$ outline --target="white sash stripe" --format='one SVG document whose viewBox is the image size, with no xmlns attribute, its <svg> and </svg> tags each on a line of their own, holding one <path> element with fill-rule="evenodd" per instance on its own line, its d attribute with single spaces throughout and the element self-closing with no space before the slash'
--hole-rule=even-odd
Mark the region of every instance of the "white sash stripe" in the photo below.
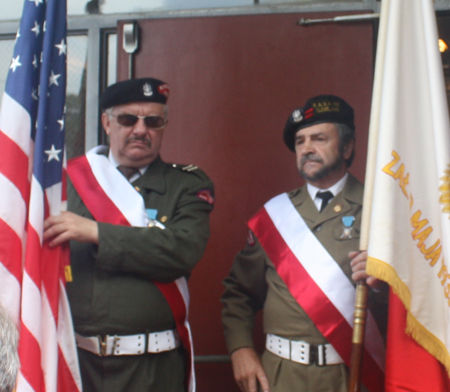
<svg viewBox="0 0 450 392">
<path fill-rule="evenodd" d="M 308 227 L 289 199 L 288 194 L 284 193 L 275 197 L 265 204 L 266 209 L 277 229 L 293 253 L 311 277 L 317 284 L 343 316 L 352 327 L 353 325 L 353 316 L 355 300 L 355 290 L 348 278 L 332 257 Z M 291 229 L 295 226 L 295 230 Z"/>
<path fill-rule="evenodd" d="M 355 289 L 352 283 L 332 257 L 309 228 L 290 200 L 287 194 L 283 193 L 268 201 L 264 206 L 276 228 L 292 252 L 310 276 L 352 327 L 355 303 Z M 365 340 L 365 346 L 371 354 L 381 369 L 384 369 L 384 343 L 372 314 L 368 312 L 366 328 L 369 338 Z"/>
<path fill-rule="evenodd" d="M 105 146 L 97 146 L 88 152 L 86 156 L 95 177 L 99 184 L 111 200 L 118 208 L 132 226 L 143 227 L 148 225 L 148 218 L 143 199 L 124 176 L 114 167 L 110 163 L 106 156 L 98 154 Z"/>
</svg>

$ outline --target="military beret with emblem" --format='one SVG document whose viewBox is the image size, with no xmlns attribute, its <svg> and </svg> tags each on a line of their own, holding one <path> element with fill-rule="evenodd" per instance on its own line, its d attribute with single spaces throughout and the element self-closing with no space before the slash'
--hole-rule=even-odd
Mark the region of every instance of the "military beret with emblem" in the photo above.
<svg viewBox="0 0 450 392">
<path fill-rule="evenodd" d="M 138 79 L 132 79 L 118 82 L 107 87 L 102 96 L 100 102 L 101 109 L 104 110 L 114 106 L 135 102 L 153 102 L 162 104 L 166 104 L 169 96 L 169 88 L 168 84 L 160 80 L 153 78 L 142 78 Z"/>
<path fill-rule="evenodd" d="M 320 123 L 337 123 L 347 125 L 351 130 L 355 131 L 354 120 L 354 113 L 353 109 L 346 101 L 339 97 L 332 95 L 321 95 L 309 99 L 305 104 L 303 108 L 299 108 L 294 110 L 289 117 L 285 126 L 283 136 L 284 141 L 290 150 L 295 151 L 295 134 L 301 129 Z"/>
</svg>

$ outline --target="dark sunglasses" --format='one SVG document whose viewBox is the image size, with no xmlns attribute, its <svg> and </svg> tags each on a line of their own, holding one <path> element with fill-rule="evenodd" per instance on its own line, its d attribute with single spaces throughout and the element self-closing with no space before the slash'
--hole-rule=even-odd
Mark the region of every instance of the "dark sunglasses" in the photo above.
<svg viewBox="0 0 450 392">
<path fill-rule="evenodd" d="M 118 123 L 123 126 L 128 127 L 134 126 L 138 121 L 139 119 L 143 119 L 145 124 L 147 128 L 155 129 L 159 129 L 163 128 L 166 124 L 166 119 L 162 117 L 158 116 L 141 116 L 130 114 L 121 114 L 117 115 L 109 114 L 116 118 Z"/>
</svg>

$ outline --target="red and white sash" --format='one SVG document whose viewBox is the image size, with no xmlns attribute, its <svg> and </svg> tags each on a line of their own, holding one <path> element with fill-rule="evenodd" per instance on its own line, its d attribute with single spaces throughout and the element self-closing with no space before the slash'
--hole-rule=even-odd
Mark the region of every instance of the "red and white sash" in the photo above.
<svg viewBox="0 0 450 392">
<path fill-rule="evenodd" d="M 68 163 L 67 172 L 74 186 L 82 200 L 96 221 L 127 226 L 147 227 L 149 221 L 146 211 L 143 198 L 117 169 L 111 165 L 107 157 L 98 153 L 105 150 L 105 146 L 98 146 L 91 150 L 84 156 L 72 159 Z M 188 321 L 189 293 L 186 279 L 182 277 L 171 283 L 153 282 L 162 292 L 172 311 L 180 338 L 187 352 L 189 364 L 188 392 L 194 392 L 196 387 L 194 369 L 192 337 Z M 156 226 L 153 230 L 162 230 Z"/>
<path fill-rule="evenodd" d="M 284 193 L 271 199 L 247 224 L 256 236 L 291 293 L 298 303 L 306 312 L 326 339 L 330 342 L 348 366 L 350 365 L 353 319 L 355 300 L 355 288 L 339 266 L 308 227 L 289 199 L 288 195 Z M 384 343 L 372 315 L 368 313 L 367 321 L 363 372 L 362 381 L 371 392 L 384 391 Z"/>
</svg>

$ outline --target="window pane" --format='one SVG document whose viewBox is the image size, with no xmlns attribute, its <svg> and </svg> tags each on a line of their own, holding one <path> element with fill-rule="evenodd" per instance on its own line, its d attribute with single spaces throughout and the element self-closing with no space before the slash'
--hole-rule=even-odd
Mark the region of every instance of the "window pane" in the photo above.
<svg viewBox="0 0 450 392">
<path fill-rule="evenodd" d="M 86 14 L 88 9 L 90 13 L 98 13 L 99 4 L 101 13 L 105 14 L 118 13 L 134 13 L 152 11 L 175 10 L 196 9 L 220 7 L 229 7 L 248 6 L 254 4 L 254 0 L 155 0 L 151 1 L 133 0 L 92 0 L 88 1 L 72 0 L 68 0 L 68 11 L 69 15 L 73 15 Z"/>
<path fill-rule="evenodd" d="M 116 82 L 117 66 L 117 34 L 108 34 L 108 44 L 107 67 L 107 86 L 108 86 Z"/>
<path fill-rule="evenodd" d="M 79 36 L 68 36 L 68 61 L 67 65 L 68 73 L 67 77 L 66 108 L 66 117 L 65 121 L 66 129 L 66 141 L 67 155 L 68 159 L 84 154 L 85 144 L 85 113 L 86 91 L 87 36 Z"/>
<path fill-rule="evenodd" d="M 11 63 L 11 59 L 13 54 L 15 39 L 11 38 L 12 39 L 0 39 L 0 100 L 3 95 L 7 74 L 8 76 L 9 67 Z"/>
</svg>

